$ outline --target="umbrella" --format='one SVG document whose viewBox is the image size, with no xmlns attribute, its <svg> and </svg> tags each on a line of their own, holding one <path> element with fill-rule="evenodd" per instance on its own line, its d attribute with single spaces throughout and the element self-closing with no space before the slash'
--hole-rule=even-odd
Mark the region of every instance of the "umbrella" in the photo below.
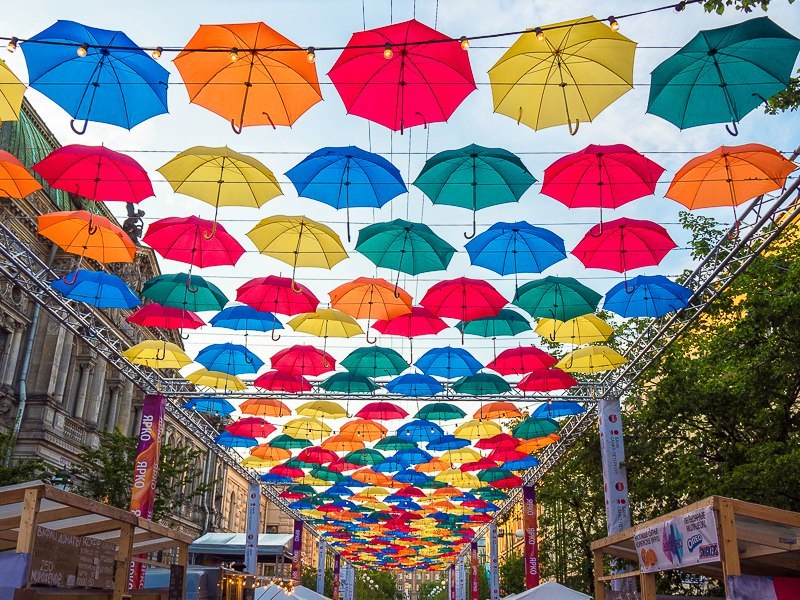
<svg viewBox="0 0 800 600">
<path fill-rule="evenodd" d="M 359 440 L 354 439 L 345 434 L 338 434 L 328 438 L 321 443 L 321 446 L 326 449 L 336 452 L 349 452 L 364 448 L 365 446 L 364 442 Z M 332 470 L 339 470 L 337 469 L 333 469 L 333 464 L 329 467 Z M 339 463 L 343 466 L 347 463 Z"/>
<path fill-rule="evenodd" d="M 386 390 L 391 393 L 414 397 L 425 396 L 432 396 L 444 391 L 444 386 L 432 377 L 427 375 L 412 373 L 399 376 L 386 384 Z"/>
<path fill-rule="evenodd" d="M 297 439 L 316 440 L 320 440 L 330 435 L 332 431 L 330 427 L 322 422 L 312 418 L 303 417 L 292 420 L 286 423 L 283 427 L 283 433 Z"/>
<path fill-rule="evenodd" d="M 125 319 L 128 322 L 140 325 L 141 326 L 165 329 L 196 329 L 206 324 L 202 319 L 193 312 L 188 310 L 178 308 L 163 306 L 160 304 L 153 302 L 140 308 Z"/>
<path fill-rule="evenodd" d="M 303 313 L 296 316 L 287 323 L 295 331 L 325 338 L 331 337 L 342 338 L 348 338 L 363 334 L 364 330 L 353 317 L 338 310 L 317 308 L 316 312 Z"/>
<path fill-rule="evenodd" d="M 447 120 L 464 99 L 476 88 L 468 56 L 459 42 L 415 20 L 411 20 L 353 34 L 328 75 L 341 97 L 349 114 L 357 115 L 385 126 L 394 131 Z"/>
<path fill-rule="evenodd" d="M 117 201 L 129 203 L 137 203 L 154 195 L 151 181 L 144 168 L 136 161 L 128 156 L 111 150 L 103 146 L 89 146 L 76 144 L 61 147 L 54 150 L 46 157 L 33 166 L 33 170 L 43 177 L 51 187 L 94 201 Z"/>
<path fill-rule="evenodd" d="M 185 376 L 186 379 L 198 386 L 227 391 L 240 391 L 246 389 L 247 386 L 237 376 L 219 371 L 212 371 L 202 368 Z"/>
<path fill-rule="evenodd" d="M 330 269 L 335 265 L 348 257 L 339 237 L 333 230 L 322 224 L 302 216 L 293 216 L 275 215 L 262 220 L 254 227 L 247 234 L 261 253 L 291 265 L 293 279 L 297 267 L 313 267 Z M 299 289 L 293 285 L 294 292 Z"/>
<path fill-rule="evenodd" d="M 373 377 L 395 376 L 403 372 L 409 365 L 396 350 L 383 347 L 374 346 L 366 348 L 359 348 L 353 351 L 344 358 L 340 364 L 348 370 L 351 374 L 360 376 Z"/>
<path fill-rule="evenodd" d="M 291 415 L 292 411 L 288 406 L 279 400 L 275 399 L 259 398 L 254 398 L 243 401 L 239 406 L 239 410 L 244 414 L 248 414 L 256 416 L 260 416 L 281 417 Z"/>
<path fill-rule="evenodd" d="M 390 402 L 371 402 L 360 409 L 355 416 L 363 419 L 386 420 L 403 419 L 409 415 L 404 409 Z"/>
<path fill-rule="evenodd" d="M 446 483 L 454 487 L 466 489 L 480 487 L 480 482 L 476 476 L 472 474 L 463 472 L 457 469 L 448 469 L 435 476 L 435 480 Z"/>
<path fill-rule="evenodd" d="M 290 126 L 313 105 L 322 100 L 322 96 L 315 67 L 297 45 L 262 22 L 233 24 L 201 25 L 174 61 L 187 89 L 190 102 L 205 108 L 229 121 L 234 132 L 239 134 L 244 126 L 270 125 L 274 128 L 279 125 Z"/>
<path fill-rule="evenodd" d="M 331 306 L 357 318 L 366 318 L 369 324 L 372 319 L 387 320 L 411 312 L 412 298 L 408 293 L 380 278 L 372 278 L 360 277 L 350 282 L 339 286 L 330 292 Z M 376 341 L 368 338 L 367 342 L 372 344 Z"/>
<path fill-rule="evenodd" d="M 442 460 L 451 464 L 463 463 L 480 460 L 481 454 L 472 448 L 465 447 L 458 449 L 446 451 L 441 457 Z M 477 421 L 470 422 L 470 427 L 472 427 Z"/>
<path fill-rule="evenodd" d="M 761 17 L 718 29 L 701 31 L 683 47 L 652 71 L 649 102 L 647 112 L 661 117 L 682 129 L 706 124 L 732 122 L 733 129 L 727 126 L 729 132 L 735 136 L 738 132 L 737 123 L 747 114 L 769 98 L 785 89 L 789 84 L 794 64 L 800 49 L 800 41 L 765 17 Z"/>
<path fill-rule="evenodd" d="M 558 423 L 552 419 L 542 418 L 530 417 L 514 426 L 513 431 L 514 436 L 524 440 L 528 440 L 549 435 L 558 431 L 559 427 Z"/>
<path fill-rule="evenodd" d="M 154 340 L 146 340 L 129 348 L 122 353 L 122 356 L 134 364 L 143 365 L 155 369 L 179 369 L 193 362 L 180 347 L 173 343 L 169 342 Z"/>
<path fill-rule="evenodd" d="M 258 417 L 244 417 L 226 426 L 224 430 L 234 435 L 254 438 L 257 437 L 266 438 L 277 429 L 274 426 L 263 419 Z"/>
<path fill-rule="evenodd" d="M 505 203 L 518 202 L 522 196 L 536 180 L 517 155 L 500 148 L 489 148 L 472 144 L 460 149 L 440 152 L 427 160 L 414 185 L 423 191 L 431 200 L 433 204 L 442 204 L 471 209 L 473 213 L 473 230 L 471 235 L 464 234 L 469 239 L 476 235 L 476 212 L 481 209 Z"/>
<path fill-rule="evenodd" d="M 244 373 L 257 373 L 265 363 L 244 346 L 230 343 L 208 345 L 200 351 L 195 360 L 210 370 L 218 371 L 232 375 L 236 375 Z"/>
<path fill-rule="evenodd" d="M 480 266 L 502 275 L 523 273 L 539 273 L 556 263 L 567 258 L 563 239 L 549 230 L 531 225 L 524 221 L 511 223 L 498 222 L 466 244 L 466 248 L 470 257 L 471 264 Z"/>
<path fill-rule="evenodd" d="M 592 313 L 564 321 L 543 318 L 539 320 L 535 332 L 552 341 L 577 345 L 607 341 L 613 332 L 613 327 Z"/>
<path fill-rule="evenodd" d="M 412 306 L 411 312 L 394 318 L 390 320 L 380 320 L 373 323 L 373 328 L 385 335 L 391 335 L 405 337 L 410 340 L 421 335 L 434 335 L 447 328 L 447 324 L 424 307 Z M 413 363 L 413 343 L 410 342 L 410 359 Z"/>
<path fill-rule="evenodd" d="M 124 262 L 133 262 L 136 251 L 136 247 L 124 231 L 106 218 L 83 210 L 46 213 L 37 217 L 39 233 L 58 245 L 63 251 L 103 263 Z"/>
<path fill-rule="evenodd" d="M 564 321 L 596 311 L 601 295 L 582 284 L 573 278 L 548 276 L 542 279 L 525 283 L 517 289 L 513 303 L 523 309 L 534 317 L 552 318 Z"/>
<path fill-rule="evenodd" d="M 686 307 L 693 294 L 691 290 L 660 275 L 653 276 L 638 276 L 627 282 L 618 283 L 607 292 L 604 302 L 604 309 L 612 311 L 624 317 L 659 317 Z"/>
<path fill-rule="evenodd" d="M 414 416 L 414 418 L 432 421 L 446 421 L 463 418 L 467 414 L 455 405 L 443 402 L 435 402 L 422 406 Z"/>
<path fill-rule="evenodd" d="M 369 442 L 384 439 L 387 433 L 387 429 L 382 425 L 371 420 L 358 418 L 350 421 L 340 427 L 340 434 L 345 434 L 353 438 Z"/>
<path fill-rule="evenodd" d="M 512 402 L 502 401 L 495 401 L 482 406 L 479 410 L 474 413 L 473 418 L 478 419 L 490 419 L 504 418 L 508 419 L 515 418 L 521 418 L 522 414 L 516 406 Z"/>
<path fill-rule="evenodd" d="M 11 198 L 24 198 L 35 191 L 42 189 L 42 187 L 39 183 L 28 171 L 22 162 L 13 155 L 6 151 L 0 149 L 0 195 Z M 0 83 L 2 80 L 2 62 L 0 62 Z M 2 87 L 0 84 L 0 100 L 2 100 Z M 0 118 L 0 123 L 6 119 Z"/>
<path fill-rule="evenodd" d="M 348 453 L 344 458 L 346 462 L 360 466 L 370 466 L 379 464 L 385 460 L 385 456 L 377 450 L 364 448 L 366 449 L 363 449 Z"/>
<path fill-rule="evenodd" d="M 121 278 L 115 275 L 101 271 L 77 270 L 50 283 L 51 287 L 67 298 L 95 306 L 99 308 L 112 308 L 131 309 L 141 304 L 140 300 Z"/>
<path fill-rule="evenodd" d="M 234 406 L 224 399 L 220 398 L 208 397 L 210 398 L 193 398 L 181 406 L 185 409 L 212 415 L 226 417 L 236 410 Z"/>
<path fill-rule="evenodd" d="M 402 425 L 397 431 L 397 437 L 415 442 L 429 442 L 438 439 L 444 435 L 443 429 L 434 423 L 426 420 L 414 420 Z M 414 449 L 400 450 L 399 452 L 410 451 Z"/>
<path fill-rule="evenodd" d="M 517 389 L 526 392 L 546 392 L 569 389 L 579 384 L 578 381 L 573 377 L 559 368 L 551 368 L 547 369 L 536 369 L 526 374 L 517 385 Z"/>
<path fill-rule="evenodd" d="M 498 451 L 513 450 L 519 445 L 519 439 L 516 438 L 506 433 L 501 433 L 492 437 L 479 440 L 475 445 L 476 448 Z"/>
<path fill-rule="evenodd" d="M 461 277 L 456 279 L 440 281 L 432 286 L 419 303 L 438 317 L 448 317 L 468 321 L 484 317 L 496 316 L 503 307 L 507 304 L 507 300 L 488 283 L 480 280 Z"/>
<path fill-rule="evenodd" d="M 531 456 L 527 456 L 523 458 L 503 462 L 502 467 L 505 470 L 516 471 L 520 471 L 539 466 L 541 462 L 535 457 Z"/>
<path fill-rule="evenodd" d="M 623 143 L 613 145 L 590 145 L 580 151 L 561 157 L 545 169 L 541 193 L 553 198 L 570 208 L 600 207 L 600 223 L 603 223 L 603 209 L 614 209 L 644 196 L 654 194 L 657 183 L 665 169 Z"/>
<path fill-rule="evenodd" d="M 396 452 L 394 456 L 395 459 L 401 461 L 407 468 L 418 464 L 429 462 L 433 457 L 427 452 L 417 447 L 413 448 L 405 449 Z M 398 430 L 398 436 L 403 438 L 407 437 L 405 431 L 402 432 Z M 430 423 L 425 421 L 417 421 L 419 422 Z"/>
<path fill-rule="evenodd" d="M 273 332 L 272 339 L 275 341 L 279 340 L 273 335 L 276 330 L 285 328 L 273 313 L 257 310 L 247 305 L 241 306 L 232 306 L 224 309 L 211 318 L 209 322 L 213 327 L 224 328 L 240 331 L 245 331 L 245 336 L 251 331 L 264 332 L 269 331 Z"/>
<path fill-rule="evenodd" d="M 462 438 L 458 438 L 452 435 L 444 435 L 439 438 L 430 442 L 426 446 L 427 449 L 433 451 L 445 451 L 458 449 L 466 447 L 470 445 L 470 441 Z"/>
<path fill-rule="evenodd" d="M 75 133 L 84 134 L 89 121 L 101 122 L 130 129 L 149 118 L 167 112 L 167 89 L 169 73 L 122 32 L 93 28 L 71 21 L 61 20 L 23 43 L 22 48 L 26 60 L 29 84 L 60 106 L 72 117 L 71 126 Z M 74 120 L 85 120 L 82 130 L 76 129 Z"/>
<path fill-rule="evenodd" d="M 219 445 L 228 448 L 247 448 L 257 446 L 258 442 L 255 438 L 243 436 L 236 436 L 228 432 L 224 432 L 214 438 L 214 441 Z"/>
<path fill-rule="evenodd" d="M 448 379 L 472 375 L 478 372 L 483 366 L 465 349 L 448 346 L 441 348 L 433 348 L 418 359 L 415 364 L 426 376 L 438 376 Z"/>
<path fill-rule="evenodd" d="M 252 279 L 237 289 L 236 299 L 259 311 L 270 311 L 276 313 L 288 315 L 294 315 L 306 312 L 313 312 L 320 302 L 310 290 L 292 279 L 273 275 Z"/>
<path fill-rule="evenodd" d="M 266 460 L 260 459 L 254 456 L 248 456 L 241 460 L 241 465 L 246 468 L 261 469 L 271 467 L 275 465 L 276 461 Z"/>
<path fill-rule="evenodd" d="M 559 401 L 557 402 L 549 402 L 541 404 L 531 415 L 534 418 L 553 418 L 580 414 L 586 411 L 586 408 L 575 402 L 569 401 Z"/>
<path fill-rule="evenodd" d="M 312 390 L 312 385 L 301 375 L 297 375 L 278 370 L 272 370 L 264 373 L 254 380 L 253 386 L 270 391 L 277 391 L 291 393 L 298 393 Z"/>
<path fill-rule="evenodd" d="M 220 289 L 200 276 L 183 273 L 176 273 L 156 276 L 144 283 L 141 295 L 164 306 L 199 312 L 204 311 L 218 311 L 222 309 L 228 300 Z"/>
<path fill-rule="evenodd" d="M 380 155 L 365 151 L 355 146 L 345 147 L 325 147 L 311 154 L 290 170 L 285 173 L 295 187 L 299 196 L 310 198 L 331 206 L 336 209 L 346 209 L 348 240 L 350 242 L 350 207 L 379 208 L 397 196 L 407 191 L 399 170 L 391 163 Z"/>
<path fill-rule="evenodd" d="M 516 348 L 510 348 L 503 351 L 491 362 L 487 364 L 487 368 L 493 370 L 502 375 L 521 375 L 537 369 L 548 368 L 552 366 L 557 362 L 556 359 L 544 351 L 534 346 L 520 346 Z"/>
<path fill-rule="evenodd" d="M 549 25 L 524 32 L 489 71 L 495 112 L 503 114 L 536 130 L 567 124 L 571 135 L 576 134 L 581 121 L 592 121 L 598 114 L 633 87 L 633 62 L 636 43 L 609 27 L 601 20 L 589 15 L 583 18 Z"/>
<path fill-rule="evenodd" d="M 459 426 L 454 432 L 454 436 L 473 441 L 476 440 L 490 438 L 503 432 L 500 425 L 491 421 L 488 421 L 475 419 L 467 422 Z"/>
<path fill-rule="evenodd" d="M 150 246 L 164 258 L 185 263 L 202 268 L 226 265 L 235 265 L 244 253 L 244 249 L 227 231 L 223 226 L 194 216 L 188 217 L 172 217 L 161 219 L 150 224 L 142 240 Z"/>
<path fill-rule="evenodd" d="M 298 460 L 309 463 L 321 465 L 327 463 L 333 462 L 339 458 L 335 452 L 320 447 L 312 446 L 302 450 L 298 456 Z"/>
<path fill-rule="evenodd" d="M 368 377 L 361 375 L 356 375 L 349 372 L 335 373 L 319 384 L 320 388 L 326 391 L 347 394 L 370 393 L 375 391 L 380 388 Z"/>
<path fill-rule="evenodd" d="M 485 457 L 483 457 L 476 461 L 463 463 L 459 468 L 464 472 L 479 471 L 489 469 L 494 469 L 498 468 L 498 464 L 494 461 Z M 465 506 L 463 502 L 461 506 Z"/>
<path fill-rule="evenodd" d="M 592 373 L 604 371 L 613 370 L 629 361 L 614 350 L 606 346 L 588 346 L 576 350 L 566 355 L 557 363 L 557 367 L 569 373 Z"/>
<path fill-rule="evenodd" d="M 305 448 L 311 446 L 312 442 L 303 438 L 296 438 L 286 434 L 281 434 L 271 439 L 267 444 L 271 447 L 288 450 Z"/>
<path fill-rule="evenodd" d="M 271 357 L 271 367 L 289 374 L 298 375 L 308 375 L 314 377 L 335 369 L 336 361 L 331 355 L 324 351 L 308 345 L 294 345 L 294 346 L 282 349 Z"/>
<path fill-rule="evenodd" d="M 26 87 L 16 76 L 6 64 L 4 61 L 0 60 L 0 122 L 9 121 L 19 121 L 23 99 Z"/>
<path fill-rule="evenodd" d="M 462 377 L 457 381 L 453 383 L 452 389 L 458 393 L 476 396 L 492 395 L 505 393 L 511 390 L 510 385 L 500 376 L 488 373 L 477 373 L 472 375 Z"/>
<path fill-rule="evenodd" d="M 486 317 L 465 322 L 461 321 L 455 327 L 463 333 L 488 338 L 492 338 L 510 336 L 514 336 L 532 329 L 527 319 L 515 311 L 507 309 L 501 309 L 495 317 Z"/>
</svg>

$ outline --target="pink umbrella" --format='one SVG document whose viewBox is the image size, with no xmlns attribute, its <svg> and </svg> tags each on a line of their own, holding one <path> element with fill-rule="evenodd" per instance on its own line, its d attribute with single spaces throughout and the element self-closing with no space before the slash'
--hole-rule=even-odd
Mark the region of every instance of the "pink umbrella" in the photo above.
<svg viewBox="0 0 800 600">
<path fill-rule="evenodd" d="M 336 361 L 334 357 L 322 350 L 310 345 L 296 345 L 279 351 L 271 357 L 271 368 L 295 375 L 317 376 L 335 369 Z"/>
<path fill-rule="evenodd" d="M 545 392 L 568 389 L 578 385 L 578 381 L 569 374 L 562 370 L 557 368 L 545 368 L 531 371 L 518 383 L 517 388 L 524 392 Z"/>
<path fill-rule="evenodd" d="M 269 276 L 252 279 L 237 289 L 237 301 L 247 304 L 256 310 L 276 313 L 290 316 L 308 312 L 314 312 L 320 302 L 308 288 L 289 278 L 270 275 Z M 294 292 L 297 288 L 300 292 Z"/>
<path fill-rule="evenodd" d="M 402 408 L 390 402 L 373 402 L 367 404 L 357 412 L 355 416 L 362 419 L 383 420 L 402 419 L 408 416 L 408 413 Z"/>
<path fill-rule="evenodd" d="M 253 437 L 266 438 L 272 433 L 276 431 L 276 427 L 271 424 L 264 419 L 259 417 L 245 417 L 234 422 L 226 426 L 224 430 L 236 436 Z"/>
<path fill-rule="evenodd" d="M 297 457 L 299 461 L 316 464 L 323 464 L 332 462 L 338 460 L 338 455 L 334 452 L 320 447 L 312 446 L 302 450 Z"/>
<path fill-rule="evenodd" d="M 479 449 L 498 450 L 513 450 L 519 445 L 520 441 L 519 439 L 507 433 L 501 433 L 489 438 L 479 439 L 475 444 L 475 447 Z"/>
<path fill-rule="evenodd" d="M 556 364 L 558 360 L 546 352 L 534 346 L 526 346 L 524 347 L 510 348 L 500 353 L 493 361 L 486 365 L 487 368 L 493 370 L 502 375 L 521 375 L 539 369 L 546 369 Z"/>
<path fill-rule="evenodd" d="M 436 316 L 458 319 L 465 322 L 480 318 L 497 316 L 500 311 L 508 302 L 495 288 L 485 281 L 461 277 L 456 279 L 442 281 L 432 286 L 419 303 Z M 462 328 L 462 343 L 464 333 Z"/>
<path fill-rule="evenodd" d="M 244 253 L 244 249 L 221 225 L 193 216 L 188 217 L 169 217 L 153 222 L 142 239 L 164 258 L 193 265 L 202 268 L 225 265 L 235 265 Z"/>
<path fill-rule="evenodd" d="M 124 320 L 141 326 L 165 329 L 196 329 L 207 324 L 197 315 L 191 311 L 183 309 L 163 306 L 157 303 L 151 303 L 141 307 Z"/>
<path fill-rule="evenodd" d="M 495 461 L 485 457 L 484 457 L 477 461 L 465 463 L 459 467 L 462 472 L 478 471 L 486 469 L 498 468 L 498 465 Z"/>
<path fill-rule="evenodd" d="M 298 393 L 312 390 L 312 386 L 304 377 L 280 371 L 267 371 L 256 379 L 253 384 L 256 387 L 270 391 L 293 393 Z"/>
</svg>

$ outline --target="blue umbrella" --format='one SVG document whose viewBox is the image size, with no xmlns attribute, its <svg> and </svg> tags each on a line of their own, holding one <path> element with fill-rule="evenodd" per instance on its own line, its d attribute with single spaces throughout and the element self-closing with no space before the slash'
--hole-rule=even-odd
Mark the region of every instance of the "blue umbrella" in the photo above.
<svg viewBox="0 0 800 600">
<path fill-rule="evenodd" d="M 215 441 L 218 445 L 229 448 L 246 448 L 253 447 L 258 445 L 258 441 L 254 438 L 242 436 L 236 436 L 226 432 L 224 432 L 214 438 Z"/>
<path fill-rule="evenodd" d="M 316 505 L 307 499 L 300 499 L 289 503 L 289 508 L 296 510 L 312 510 L 316 508 Z"/>
<path fill-rule="evenodd" d="M 209 398 L 193 398 L 181 406 L 184 408 L 198 412 L 220 416 L 227 416 L 234 412 L 235 407 L 225 400 L 221 398 L 207 397 Z"/>
<path fill-rule="evenodd" d="M 404 499 L 396 504 L 396 508 L 407 511 L 416 511 L 421 510 L 421 506 L 419 504 L 408 499 Z"/>
<path fill-rule="evenodd" d="M 329 488 L 327 491 L 328 494 L 342 496 L 351 496 L 355 494 L 349 488 L 345 486 L 338 482 L 337 484 Z"/>
<path fill-rule="evenodd" d="M 64 277 L 49 283 L 53 288 L 65 297 L 101 308 L 116 308 L 131 309 L 141 304 L 141 301 L 122 279 L 115 275 L 99 271 L 85 270 L 77 270 Z"/>
<path fill-rule="evenodd" d="M 436 440 L 429 442 L 426 447 L 428 450 L 435 451 L 443 451 L 459 449 L 471 445 L 470 441 L 465 439 L 456 437 L 448 434 L 443 436 Z"/>
<path fill-rule="evenodd" d="M 276 474 L 272 473 L 261 474 L 260 479 L 262 482 L 276 484 L 290 484 L 293 480 L 289 477 Z"/>
<path fill-rule="evenodd" d="M 379 208 L 395 197 L 407 191 L 400 172 L 393 164 L 380 155 L 365 151 L 355 146 L 345 147 L 325 147 L 311 154 L 290 170 L 285 173 L 297 190 L 298 195 L 325 203 L 337 209 L 346 209 L 348 240 L 350 240 L 349 211 L 351 207 L 366 207 Z"/>
<path fill-rule="evenodd" d="M 390 381 L 386 384 L 386 388 L 390 393 L 413 397 L 424 396 L 432 396 L 445 390 L 443 385 L 432 377 L 425 375 L 411 373 L 402 375 Z"/>
<path fill-rule="evenodd" d="M 621 282 L 610 289 L 606 295 L 603 307 L 623 317 L 659 317 L 686 307 L 693 292 L 689 289 L 660 275 L 648 276 L 640 275 L 626 282 Z"/>
<path fill-rule="evenodd" d="M 264 311 L 259 311 L 247 305 L 228 307 L 218 313 L 208 321 L 212 326 L 247 332 L 252 331 L 267 332 L 285 328 L 274 314 Z M 278 341 L 279 336 L 276 338 L 273 332 L 272 340 Z"/>
<path fill-rule="evenodd" d="M 388 457 L 386 460 L 372 467 L 374 471 L 379 472 L 396 472 L 405 469 L 408 465 L 403 464 L 400 460 L 393 457 Z"/>
<path fill-rule="evenodd" d="M 421 420 L 415 420 L 402 425 L 397 432 L 398 437 L 416 442 L 430 442 L 438 439 L 444 435 L 443 429 L 431 421 Z"/>
<path fill-rule="evenodd" d="M 398 472 L 392 478 L 398 482 L 417 486 L 427 484 L 432 480 L 430 476 L 412 469 L 405 469 Z"/>
<path fill-rule="evenodd" d="M 264 366 L 264 362 L 244 346 L 230 343 L 209 345 L 200 351 L 195 360 L 209 370 L 218 371 L 232 375 L 237 375 L 245 373 L 257 373 L 260 368 Z"/>
<path fill-rule="evenodd" d="M 76 22 L 60 20 L 21 45 L 28 69 L 30 85 L 61 106 L 73 118 L 71 125 L 76 134 L 83 134 L 89 121 L 106 123 L 130 129 L 149 118 L 167 112 L 167 90 L 169 73 L 122 32 L 89 27 Z M 75 120 L 85 120 L 82 130 L 75 129 Z"/>
<path fill-rule="evenodd" d="M 574 415 L 583 413 L 586 409 L 578 403 L 570 401 L 561 401 L 557 402 L 550 402 L 542 404 L 532 413 L 531 417 L 536 418 L 553 418 Z"/>
<path fill-rule="evenodd" d="M 414 465 L 429 462 L 433 457 L 427 452 L 419 448 L 412 448 L 408 449 L 404 449 L 396 452 L 393 457 L 403 463 L 405 467 L 410 467 Z"/>
<path fill-rule="evenodd" d="M 502 469 L 515 471 L 522 470 L 538 466 L 540 464 L 538 459 L 532 456 L 526 456 L 528 457 L 504 462 L 502 465 Z"/>
<path fill-rule="evenodd" d="M 443 377 L 449 379 L 473 375 L 484 367 L 465 349 L 448 346 L 440 348 L 433 348 L 420 357 L 414 364 L 427 375 Z"/>
</svg>

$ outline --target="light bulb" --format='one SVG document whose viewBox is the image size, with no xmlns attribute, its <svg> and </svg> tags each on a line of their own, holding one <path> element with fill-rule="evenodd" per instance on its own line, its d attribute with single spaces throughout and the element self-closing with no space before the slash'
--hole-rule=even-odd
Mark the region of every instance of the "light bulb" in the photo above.
<svg viewBox="0 0 800 600">
<path fill-rule="evenodd" d="M 232 48 L 229 53 L 229 55 L 231 62 L 235 62 L 239 57 L 237 48 Z"/>
<path fill-rule="evenodd" d="M 156 60 L 157 60 L 161 57 L 163 52 L 163 48 L 159 46 L 152 51 L 152 57 Z"/>
<path fill-rule="evenodd" d="M 465 51 L 469 50 L 470 44 L 469 39 L 465 36 L 461 36 L 459 40 L 461 45 L 461 48 Z"/>
<path fill-rule="evenodd" d="M 536 39 L 540 42 L 544 41 L 545 37 L 544 31 L 540 27 L 536 27 L 534 30 L 536 37 Z"/>
<path fill-rule="evenodd" d="M 393 51 L 391 47 L 391 44 L 387 42 L 385 45 L 385 48 L 383 54 L 384 58 L 388 60 L 392 58 L 393 56 Z"/>
<path fill-rule="evenodd" d="M 608 18 L 610 28 L 614 31 L 618 31 L 620 27 L 619 23 L 618 22 L 613 15 Z"/>
<path fill-rule="evenodd" d="M 312 46 L 307 49 L 307 60 L 310 64 L 315 62 L 315 48 Z"/>
<path fill-rule="evenodd" d="M 10 41 L 8 42 L 7 47 L 8 52 L 12 52 L 13 53 L 17 48 L 18 38 L 16 37 L 11 37 Z"/>
<path fill-rule="evenodd" d="M 686 7 L 686 2 L 683 0 L 679 2 L 673 7 L 675 12 L 682 12 Z"/>
<path fill-rule="evenodd" d="M 77 51 L 77 55 L 80 57 L 84 57 L 87 55 L 88 49 L 88 45 L 87 43 L 83 43 L 78 47 Z"/>
</svg>

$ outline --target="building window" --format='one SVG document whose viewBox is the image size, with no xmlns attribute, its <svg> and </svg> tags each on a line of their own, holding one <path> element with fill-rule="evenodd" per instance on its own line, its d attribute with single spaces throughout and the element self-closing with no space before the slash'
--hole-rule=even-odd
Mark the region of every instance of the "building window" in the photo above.
<svg viewBox="0 0 800 600">
<path fill-rule="evenodd" d="M 266 525 L 265 528 L 265 533 L 272 534 L 277 534 L 278 532 L 278 526 L 276 525 Z"/>
</svg>

